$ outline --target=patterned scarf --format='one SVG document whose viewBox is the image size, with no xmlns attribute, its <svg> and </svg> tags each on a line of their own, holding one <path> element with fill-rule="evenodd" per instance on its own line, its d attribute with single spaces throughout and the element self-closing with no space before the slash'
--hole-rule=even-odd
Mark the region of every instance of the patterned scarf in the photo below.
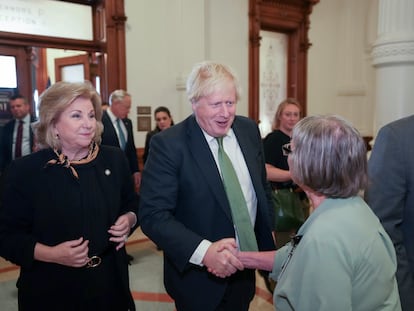
<svg viewBox="0 0 414 311">
<path fill-rule="evenodd" d="M 99 146 L 94 142 L 92 142 L 89 147 L 89 150 L 88 155 L 84 158 L 80 160 L 75 160 L 69 161 L 67 157 L 60 151 L 56 149 L 54 149 L 54 153 L 57 155 L 57 159 L 53 159 L 48 161 L 46 165 L 47 166 L 56 165 L 61 165 L 66 168 L 70 168 L 71 171 L 73 176 L 77 179 L 79 179 L 79 178 L 78 174 L 73 166 L 73 165 L 77 165 L 84 164 L 88 163 L 95 159 L 97 155 L 99 150 Z"/>
</svg>

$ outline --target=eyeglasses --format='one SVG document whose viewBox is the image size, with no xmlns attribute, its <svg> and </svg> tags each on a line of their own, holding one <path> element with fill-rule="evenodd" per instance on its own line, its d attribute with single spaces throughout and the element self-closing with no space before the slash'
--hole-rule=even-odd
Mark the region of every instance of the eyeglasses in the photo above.
<svg viewBox="0 0 414 311">
<path fill-rule="evenodd" d="M 292 153 L 291 143 L 288 143 L 282 146 L 282 151 L 284 156 L 287 156 Z"/>
</svg>

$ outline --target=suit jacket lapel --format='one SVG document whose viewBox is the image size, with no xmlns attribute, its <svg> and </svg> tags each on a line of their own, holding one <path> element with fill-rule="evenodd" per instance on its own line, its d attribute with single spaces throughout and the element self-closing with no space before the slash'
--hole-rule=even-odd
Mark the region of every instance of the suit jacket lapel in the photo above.
<svg viewBox="0 0 414 311">
<path fill-rule="evenodd" d="M 104 132 L 107 132 L 102 135 L 105 135 L 107 140 L 105 144 L 116 146 L 119 146 L 119 142 L 117 134 L 113 125 L 111 119 L 106 111 L 104 111 L 102 118 L 102 122 L 104 126 Z"/>
<path fill-rule="evenodd" d="M 35 121 L 36 123 L 36 118 L 32 116 L 31 115 L 30 126 L 29 124 L 30 131 L 29 129 L 30 135 L 30 146 L 31 152 L 34 152 L 35 147 L 35 143 L 34 134 L 32 130 L 32 125 Z"/>
<path fill-rule="evenodd" d="M 206 182 L 211 190 L 213 195 L 219 203 L 221 207 L 229 218 L 232 219 L 231 212 L 226 195 L 217 166 L 209 146 L 201 129 L 197 123 L 194 116 L 189 117 L 188 136 L 188 144 L 189 150 L 192 154 L 199 168 L 199 173 L 203 174 Z"/>
<path fill-rule="evenodd" d="M 132 125 L 130 121 L 126 118 L 127 119 L 122 119 L 123 122 L 127 132 L 127 141 L 126 143 L 130 142 L 132 138 Z"/>
<path fill-rule="evenodd" d="M 12 160 L 13 156 L 13 139 L 14 129 L 16 121 L 17 120 L 13 119 L 10 124 L 8 129 L 8 133 L 7 137 L 8 141 L 6 143 L 8 150 L 7 155 L 8 153 L 8 158 L 6 162 L 8 163 Z"/>
</svg>

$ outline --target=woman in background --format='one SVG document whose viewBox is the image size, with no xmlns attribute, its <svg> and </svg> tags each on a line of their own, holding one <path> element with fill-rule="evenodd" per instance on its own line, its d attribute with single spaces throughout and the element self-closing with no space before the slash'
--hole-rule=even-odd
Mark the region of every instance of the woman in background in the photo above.
<svg viewBox="0 0 414 311">
<path fill-rule="evenodd" d="M 263 143 L 265 154 L 267 178 L 271 183 L 273 188 L 281 188 L 292 187 L 292 182 L 286 155 L 282 147 L 290 143 L 293 128 L 300 119 L 301 115 L 301 107 L 298 101 L 292 98 L 288 98 L 280 103 L 275 114 L 272 126 L 273 131 L 264 138 Z"/>
<path fill-rule="evenodd" d="M 290 144 L 293 129 L 301 117 L 301 107 L 298 101 L 293 98 L 288 98 L 280 103 L 275 114 L 272 127 L 273 131 L 264 138 L 263 143 L 266 165 L 266 169 L 267 177 L 271 184 L 273 191 L 291 191 L 297 196 L 299 200 L 306 200 L 306 196 L 303 192 L 292 180 L 287 159 L 289 158 L 285 150 Z M 276 235 L 276 243 L 279 247 L 288 242 L 292 233 L 295 233 L 301 224 L 292 222 L 292 227 L 287 229 L 275 227 Z M 304 218 L 308 211 L 303 211 Z"/>
<path fill-rule="evenodd" d="M 58 82 L 46 90 L 40 97 L 39 121 L 35 129 L 39 151 L 13 162 L 7 173 L 0 219 L 0 256 L 22 267 L 17 281 L 19 310 L 136 310 L 129 288 L 128 266 L 125 248 L 126 239 L 137 226 L 137 212 L 138 200 L 133 188 L 127 161 L 121 149 L 107 146 L 99 146 L 103 126 L 101 122 L 102 111 L 100 97 L 90 83 L 78 83 Z"/>
<path fill-rule="evenodd" d="M 150 143 L 151 138 L 156 134 L 170 127 L 174 124 L 170 111 L 167 107 L 161 106 L 157 108 L 156 108 L 154 112 L 154 118 L 156 123 L 156 127 L 151 131 L 147 133 L 146 138 L 144 152 L 143 157 L 144 165 L 146 161 L 149 153 Z"/>
</svg>

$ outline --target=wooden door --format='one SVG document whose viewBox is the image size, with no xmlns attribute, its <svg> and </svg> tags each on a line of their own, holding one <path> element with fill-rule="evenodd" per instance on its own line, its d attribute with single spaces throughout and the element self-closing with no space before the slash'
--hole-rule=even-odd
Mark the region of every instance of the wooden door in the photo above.
<svg viewBox="0 0 414 311">
<path fill-rule="evenodd" d="M 15 57 L 16 63 L 17 85 L 17 91 L 22 95 L 28 98 L 29 102 L 32 97 L 31 76 L 31 69 L 32 49 L 27 47 L 16 46 L 6 45 L 0 45 L 0 55 L 3 55 Z"/>
<path fill-rule="evenodd" d="M 321 0 L 249 0 L 249 89 L 249 117 L 260 123 L 259 117 L 260 103 L 259 97 L 260 79 L 259 71 L 260 63 L 260 47 L 261 39 L 260 32 L 263 30 L 283 34 L 287 36 L 287 72 L 286 91 L 287 97 L 294 97 L 302 104 L 303 115 L 306 115 L 307 107 L 307 54 L 308 50 L 311 45 L 308 38 L 308 32 L 310 23 L 309 16 L 311 14 L 313 6 Z"/>
<path fill-rule="evenodd" d="M 100 53 L 90 53 L 86 54 L 82 54 L 73 56 L 57 58 L 55 60 L 55 81 L 81 82 L 86 80 L 90 81 L 99 93 L 106 92 L 106 79 L 102 63 L 104 58 Z"/>
<path fill-rule="evenodd" d="M 33 99 L 31 79 L 31 49 L 17 46 L 9 46 L 0 45 L 0 56 L 4 56 L 14 58 L 15 68 L 15 77 L 10 77 L 10 81 L 16 79 L 16 83 L 15 87 L 9 83 L 5 83 L 5 85 L 0 85 L 0 127 L 11 118 L 8 106 L 9 97 L 14 94 L 20 94 L 27 98 L 27 99 L 33 106 Z M 13 74 L 13 72 L 9 74 Z"/>
<path fill-rule="evenodd" d="M 90 81 L 90 73 L 89 58 L 88 54 L 80 54 L 80 55 L 58 58 L 55 59 L 55 78 L 56 82 L 60 81 L 75 82 L 82 82 L 86 80 Z"/>
</svg>

